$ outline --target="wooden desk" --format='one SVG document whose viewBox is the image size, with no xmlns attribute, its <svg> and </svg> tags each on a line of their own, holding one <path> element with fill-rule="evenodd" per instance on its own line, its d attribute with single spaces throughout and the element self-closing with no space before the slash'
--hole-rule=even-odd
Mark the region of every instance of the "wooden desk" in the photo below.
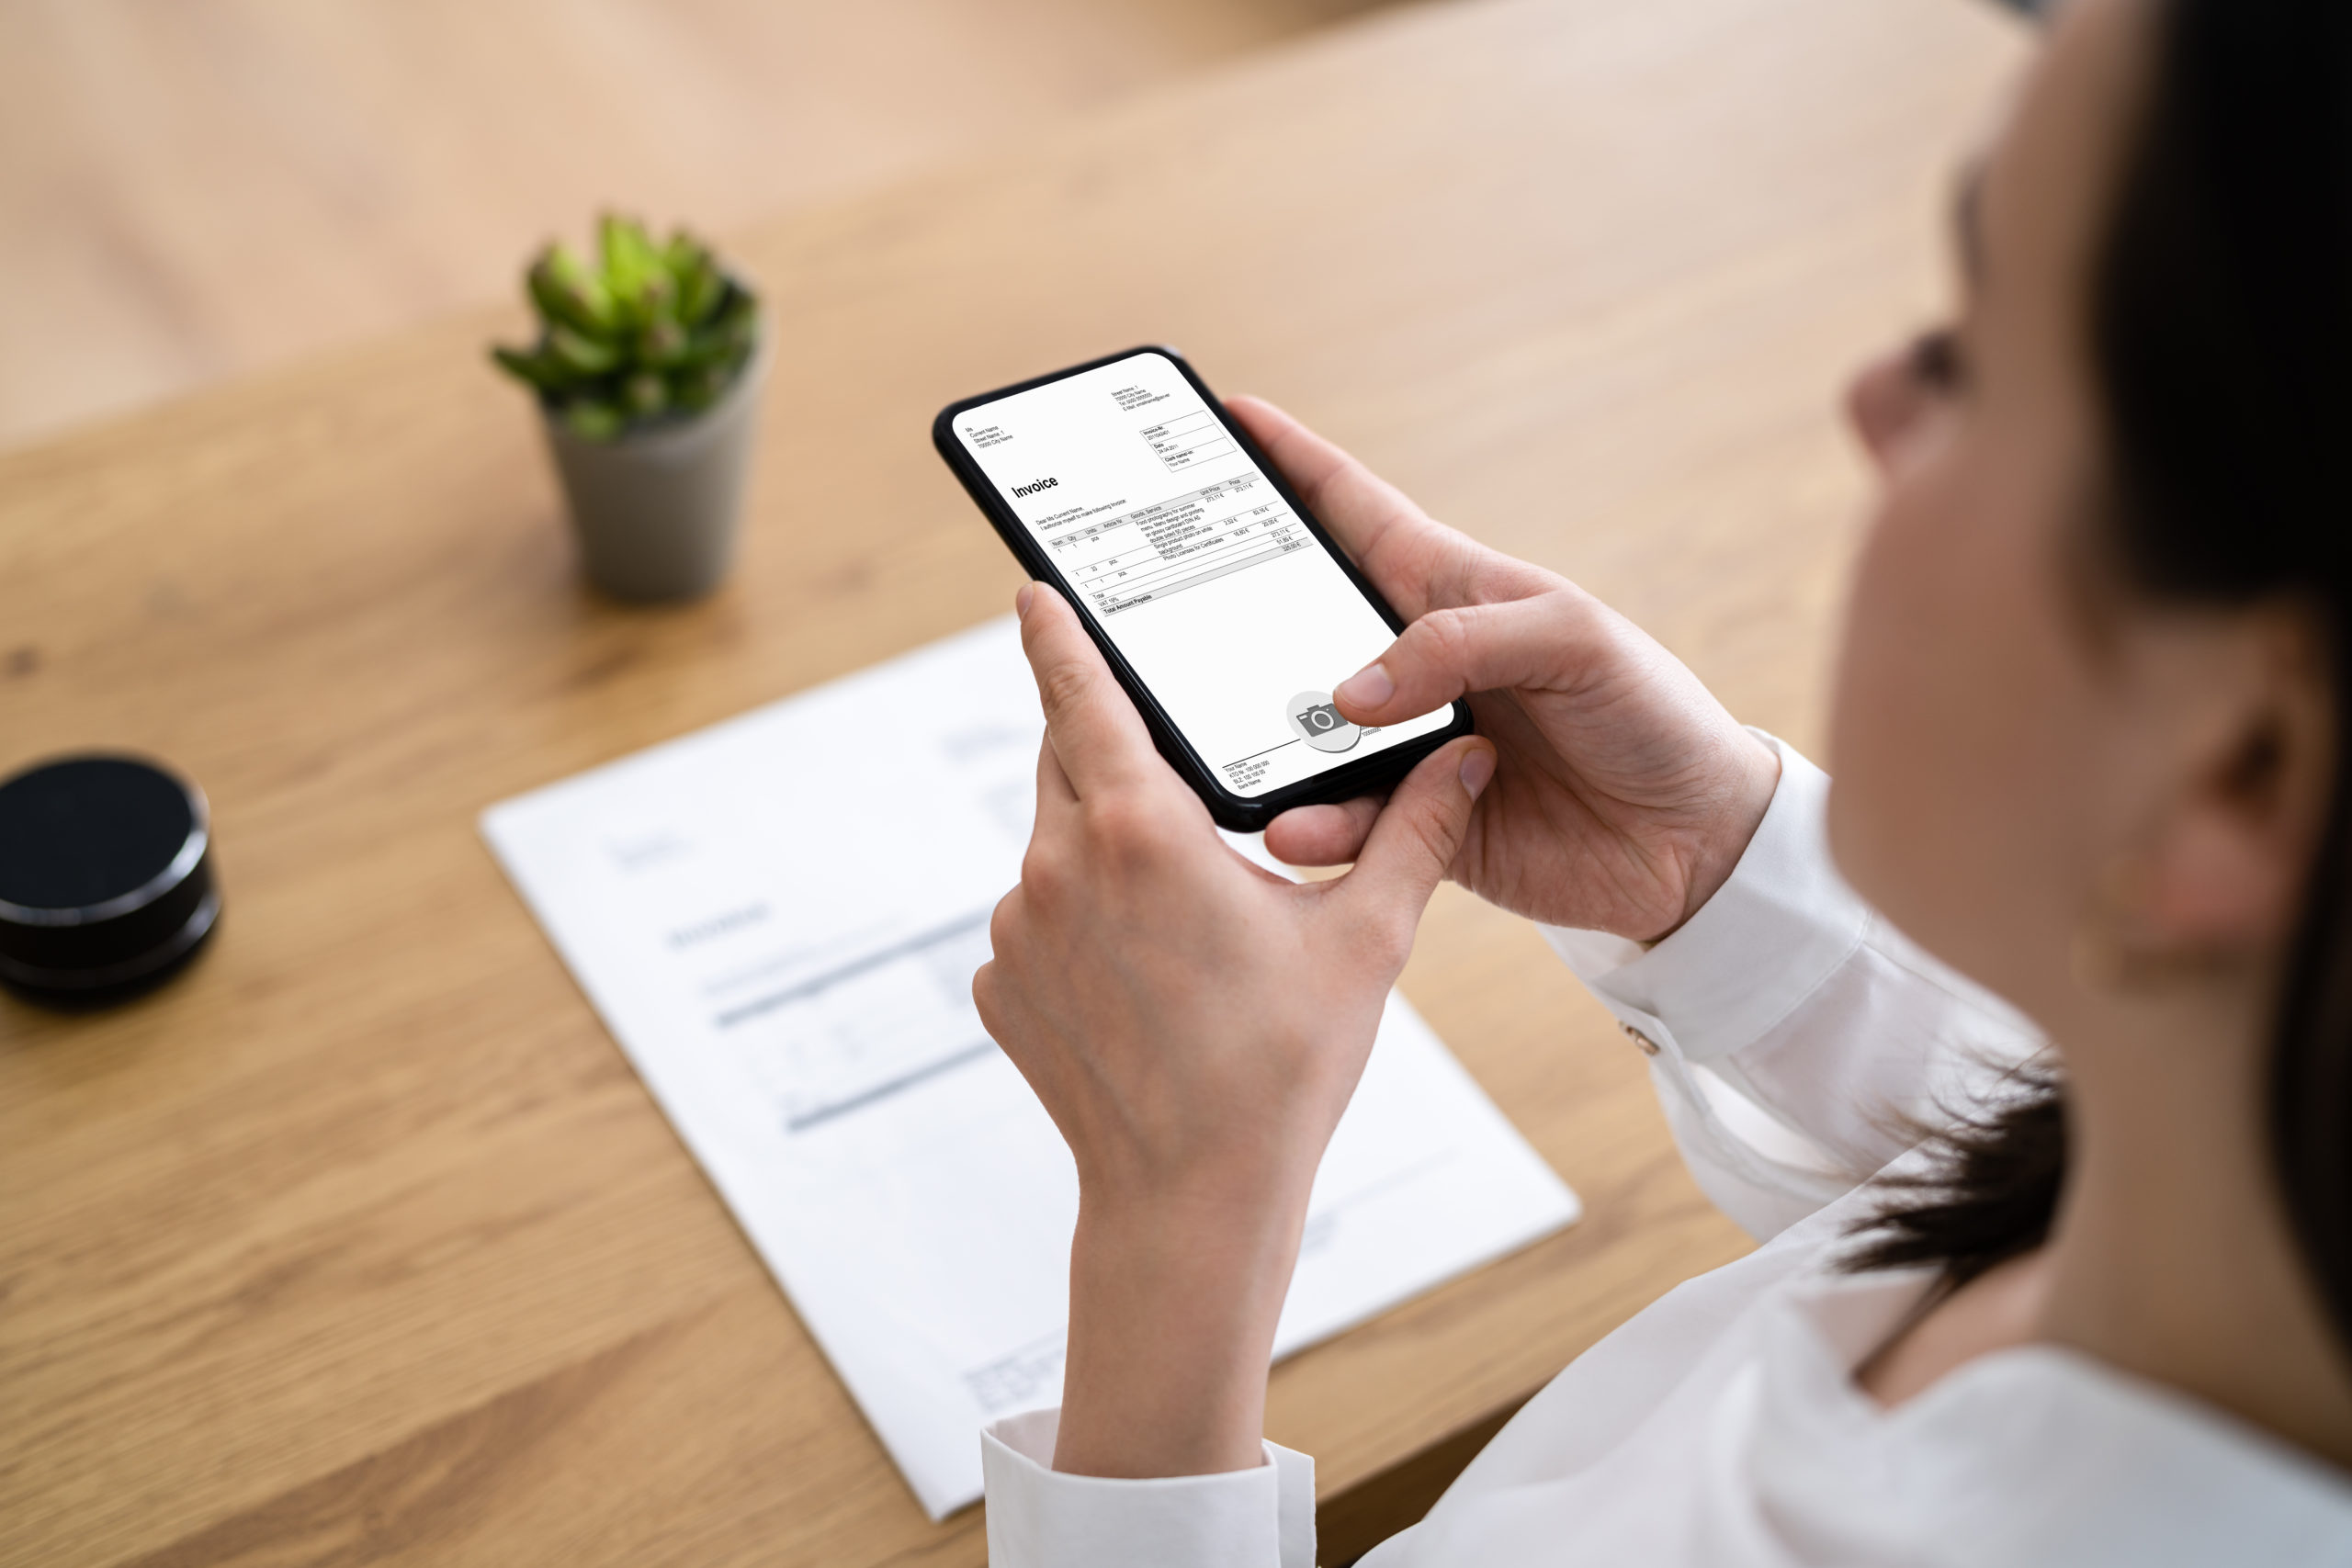
<svg viewBox="0 0 2352 1568">
<path fill-rule="evenodd" d="M 0 1002 L 0 1560 L 9 1563 L 979 1562 L 979 1515 L 926 1524 L 850 1403 L 475 838 L 482 805 L 871 661 L 1003 609 L 1015 572 L 926 447 L 928 416 L 952 396 L 1148 338 L 1183 344 L 1216 386 L 1280 398 L 1474 533 L 1576 575 L 1650 626 L 1753 720 L 1814 742 L 1830 619 L 1860 487 L 1832 409 L 1845 366 L 1932 308 L 1945 167 L 2023 49 L 2015 24 L 1962 0 L 1483 0 L 1402 12 L 905 187 L 745 235 L 737 247 L 778 309 L 782 344 L 741 568 L 713 602 L 659 613 L 598 604 L 578 590 L 528 409 L 480 359 L 514 314 L 488 311 L 0 461 L 0 767 L 82 743 L 146 747 L 187 767 L 212 794 L 228 911 L 214 952 L 176 987 L 119 1014 L 68 1021 Z M 1273 1377 L 1271 1434 L 1318 1455 L 1328 1497 L 1494 1414 L 1671 1283 L 1742 1250 L 1678 1167 L 1634 1055 L 1521 924 L 1449 893 L 1433 908 L 1405 989 L 1590 1207 L 1575 1229 L 1288 1362 Z"/>
</svg>

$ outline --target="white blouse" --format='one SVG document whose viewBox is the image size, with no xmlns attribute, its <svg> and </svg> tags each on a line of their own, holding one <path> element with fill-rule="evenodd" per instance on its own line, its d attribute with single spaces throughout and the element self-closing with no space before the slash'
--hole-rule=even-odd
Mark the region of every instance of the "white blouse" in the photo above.
<svg viewBox="0 0 2352 1568">
<path fill-rule="evenodd" d="M 1880 1200 L 1861 1184 L 1906 1153 L 1900 1122 L 2001 1089 L 2001 1074 L 2041 1044 L 2023 1020 L 1905 942 L 1838 879 L 1824 838 L 1826 776 L 1782 745 L 1782 776 L 1772 805 L 1731 879 L 1681 930 L 1649 950 L 1600 933 L 1547 931 L 1552 943 L 1646 1054 L 1674 1137 L 1708 1196 L 1765 1243 L 1751 1256 L 1678 1287 L 1581 1356 L 1513 1418 L 1420 1523 L 1370 1553 L 1365 1568 L 1552 1563 L 1779 1568 L 1840 1565 L 2352 1564 L 2352 1480 L 2210 1407 L 2054 1346 L 2024 1346 L 1978 1357 L 1892 1412 L 1860 1392 L 1852 1374 L 1921 1298 L 1929 1272 L 1838 1273 L 1849 1227 Z M 994 1568 L 1313 1568 L 1313 1461 L 1272 1444 L 1253 1471 L 1160 1480 L 1110 1480 L 1052 1472 L 1057 1411 L 1000 1420 L 982 1435 L 989 1554 Z"/>
</svg>

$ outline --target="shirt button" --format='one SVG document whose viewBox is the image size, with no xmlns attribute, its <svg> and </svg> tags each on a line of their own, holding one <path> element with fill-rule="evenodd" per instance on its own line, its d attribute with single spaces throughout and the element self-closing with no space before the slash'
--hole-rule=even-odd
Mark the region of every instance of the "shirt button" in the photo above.
<svg viewBox="0 0 2352 1568">
<path fill-rule="evenodd" d="M 1621 1023 L 1621 1029 L 1640 1049 L 1645 1055 L 1653 1057 L 1658 1055 L 1661 1048 L 1641 1031 L 1630 1024 Z"/>
</svg>

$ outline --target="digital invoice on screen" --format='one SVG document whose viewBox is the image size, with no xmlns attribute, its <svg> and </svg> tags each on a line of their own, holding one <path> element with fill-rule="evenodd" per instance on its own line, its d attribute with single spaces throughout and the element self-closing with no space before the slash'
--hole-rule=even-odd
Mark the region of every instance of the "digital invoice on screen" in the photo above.
<svg viewBox="0 0 2352 1568">
<path fill-rule="evenodd" d="M 1358 728 L 1333 707 L 1329 688 L 1381 655 L 1402 626 L 1175 354 L 1145 348 L 950 406 L 934 425 L 934 442 L 1025 565 L 1074 603 L 1170 756 L 1227 827 L 1260 827 L 1280 808 L 1380 788 L 1469 723 L 1461 704 L 1384 728 Z"/>
</svg>

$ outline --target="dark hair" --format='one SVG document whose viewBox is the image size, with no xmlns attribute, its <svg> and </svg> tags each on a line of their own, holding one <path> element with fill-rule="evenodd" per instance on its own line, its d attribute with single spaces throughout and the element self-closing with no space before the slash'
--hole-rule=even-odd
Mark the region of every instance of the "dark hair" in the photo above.
<svg viewBox="0 0 2352 1568">
<path fill-rule="evenodd" d="M 2168 600 L 2234 606 L 2289 602 L 2305 607 L 2328 637 L 2339 736 L 2352 738 L 2352 7 L 2338 0 L 2162 0 L 2154 74 L 2092 280 L 2092 355 L 2109 430 L 2108 551 L 2134 588 Z M 2303 1254 L 2342 1338 L 2352 1344 L 2352 769 L 2339 764 L 2273 1030 L 2269 1114 L 2276 1175 Z M 1865 1233 L 1856 1267 L 1940 1262 L 1955 1285 L 2043 1241 L 2056 1208 L 2066 1160 L 2063 1086 L 2048 1080 L 1942 1137 L 1939 1165 Z"/>
</svg>

